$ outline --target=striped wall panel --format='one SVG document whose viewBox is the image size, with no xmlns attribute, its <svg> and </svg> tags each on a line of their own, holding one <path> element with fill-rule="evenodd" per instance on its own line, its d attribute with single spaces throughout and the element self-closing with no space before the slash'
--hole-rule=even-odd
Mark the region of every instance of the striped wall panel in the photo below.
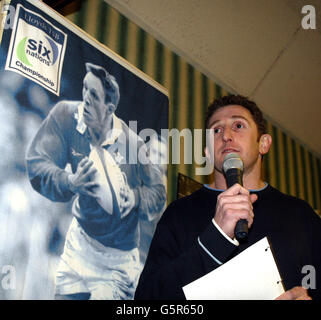
<svg viewBox="0 0 321 320">
<path fill-rule="evenodd" d="M 216 84 L 158 41 L 107 4 L 102 0 L 83 0 L 81 10 L 66 17 L 99 41 L 124 58 L 168 89 L 170 97 L 169 129 L 174 128 L 181 130 L 185 128 L 199 129 L 203 127 L 205 113 L 207 105 L 215 98 L 228 93 L 225 89 Z M 267 121 L 268 130 L 274 140 L 271 150 L 264 158 L 263 175 L 268 182 L 285 193 L 299 197 L 309 202 L 312 207 L 321 211 L 321 160 L 271 123 Z M 178 171 L 200 182 L 204 183 L 209 181 L 209 177 L 195 175 L 195 164 L 184 164 L 182 160 L 180 164 L 169 166 L 168 197 L 169 202 L 176 198 L 176 188 Z M 181 160 L 184 155 L 183 144 L 181 142 Z"/>
</svg>

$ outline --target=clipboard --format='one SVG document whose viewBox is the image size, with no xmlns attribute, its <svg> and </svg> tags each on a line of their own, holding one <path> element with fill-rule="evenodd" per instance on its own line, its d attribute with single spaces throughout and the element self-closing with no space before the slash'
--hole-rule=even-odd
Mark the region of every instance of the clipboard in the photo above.
<svg viewBox="0 0 321 320">
<path fill-rule="evenodd" d="M 271 300 L 276 298 L 284 292 L 283 283 L 278 269 L 269 243 L 267 237 L 260 240 L 227 262 L 211 272 L 183 287 L 183 291 L 187 300 Z"/>
</svg>

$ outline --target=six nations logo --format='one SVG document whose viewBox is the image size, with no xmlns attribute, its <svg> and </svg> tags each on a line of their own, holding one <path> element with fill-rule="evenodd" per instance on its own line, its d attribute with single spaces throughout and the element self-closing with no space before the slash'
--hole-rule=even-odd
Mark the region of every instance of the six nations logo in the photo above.
<svg viewBox="0 0 321 320">
<path fill-rule="evenodd" d="M 57 95 L 59 95 L 61 73 L 66 45 L 67 39 L 67 35 L 41 16 L 25 8 L 19 4 L 17 10 L 6 63 L 6 70 L 10 70 L 18 73 L 36 82 Z"/>
</svg>

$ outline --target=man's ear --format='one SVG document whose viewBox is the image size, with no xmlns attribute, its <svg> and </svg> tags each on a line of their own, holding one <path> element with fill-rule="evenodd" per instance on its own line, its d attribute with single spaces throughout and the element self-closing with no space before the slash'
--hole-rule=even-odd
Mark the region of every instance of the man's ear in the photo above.
<svg viewBox="0 0 321 320">
<path fill-rule="evenodd" d="M 206 157 L 210 163 L 214 163 L 214 149 L 208 146 L 207 145 L 204 149 L 204 152 Z"/>
<path fill-rule="evenodd" d="M 112 103 L 108 103 L 107 106 L 107 112 L 109 115 L 114 113 L 116 109 L 116 106 Z"/>
<path fill-rule="evenodd" d="M 264 134 L 260 137 L 259 144 L 259 151 L 261 155 L 262 155 L 266 154 L 269 150 L 271 146 L 272 142 L 272 138 L 270 134 Z"/>
<path fill-rule="evenodd" d="M 209 159 L 210 159 L 210 155 L 207 145 L 204 149 L 205 156 Z"/>
<path fill-rule="evenodd" d="M 206 129 L 206 144 L 204 150 L 206 158 L 212 163 L 214 163 L 214 131 L 210 129 Z"/>
</svg>

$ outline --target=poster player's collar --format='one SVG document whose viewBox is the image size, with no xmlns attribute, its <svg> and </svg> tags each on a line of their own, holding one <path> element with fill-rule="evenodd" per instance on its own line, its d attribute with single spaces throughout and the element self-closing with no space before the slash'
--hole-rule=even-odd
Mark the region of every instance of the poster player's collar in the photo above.
<svg viewBox="0 0 321 320">
<path fill-rule="evenodd" d="M 120 119 L 114 114 L 112 114 L 112 130 L 108 131 L 105 139 L 103 143 L 101 144 L 102 146 L 107 145 L 111 145 L 115 143 L 117 139 L 120 135 L 122 131 L 122 125 Z M 87 125 L 85 124 L 83 115 L 84 109 L 84 102 L 81 102 L 78 106 L 78 107 L 73 117 L 77 120 L 77 124 L 76 129 L 80 134 L 84 135 L 85 132 L 87 128 Z"/>
</svg>

